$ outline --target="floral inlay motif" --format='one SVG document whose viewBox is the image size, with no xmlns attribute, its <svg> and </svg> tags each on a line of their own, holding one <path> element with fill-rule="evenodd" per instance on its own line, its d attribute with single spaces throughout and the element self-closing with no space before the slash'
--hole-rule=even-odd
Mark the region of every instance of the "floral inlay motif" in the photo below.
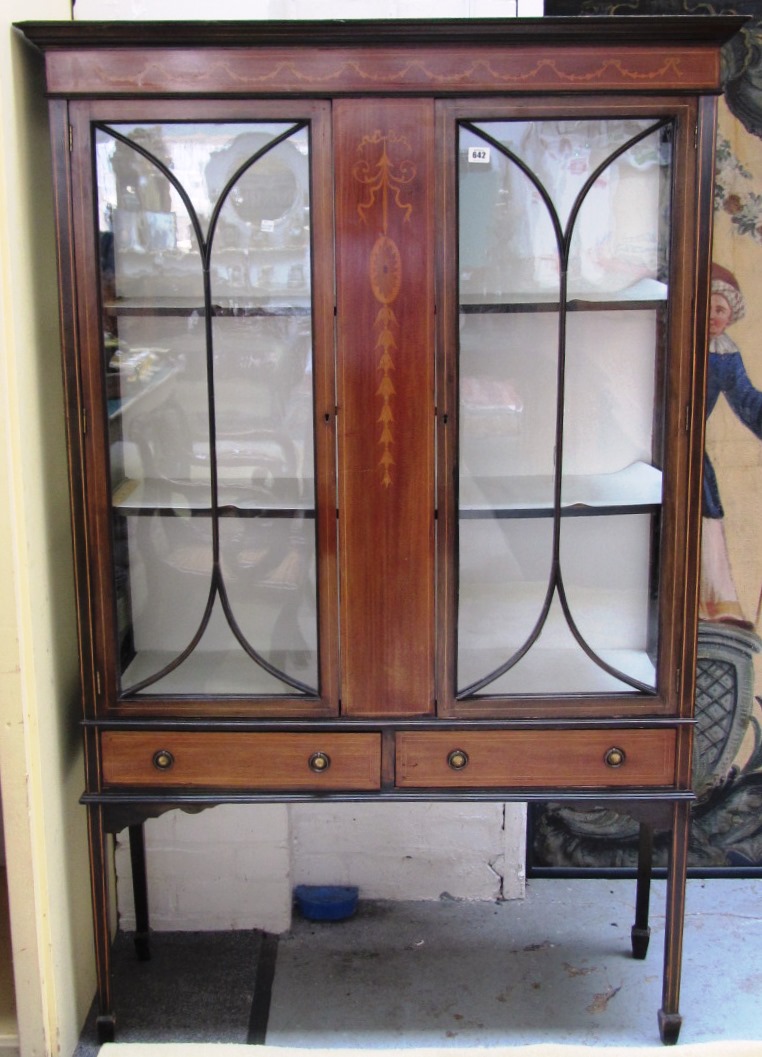
<svg viewBox="0 0 762 1057">
<path fill-rule="evenodd" d="M 376 130 L 361 141 L 357 149 L 358 159 L 353 167 L 353 176 L 365 189 L 365 197 L 358 203 L 357 211 L 362 222 L 368 226 L 375 225 L 379 233 L 369 255 L 369 278 L 373 296 L 380 306 L 374 322 L 375 347 L 378 354 L 378 369 L 381 376 L 376 395 L 381 399 L 379 442 L 382 452 L 379 462 L 382 485 L 389 487 L 392 481 L 394 431 L 393 397 L 397 395 L 391 375 L 395 368 L 394 355 L 398 346 L 399 322 L 392 306 L 397 299 L 402 286 L 402 260 L 397 244 L 389 234 L 389 216 L 392 209 L 401 211 L 403 223 L 409 220 L 413 207 L 404 197 L 404 189 L 416 176 L 416 168 L 409 159 L 410 145 L 407 139 L 394 133 Z"/>
</svg>

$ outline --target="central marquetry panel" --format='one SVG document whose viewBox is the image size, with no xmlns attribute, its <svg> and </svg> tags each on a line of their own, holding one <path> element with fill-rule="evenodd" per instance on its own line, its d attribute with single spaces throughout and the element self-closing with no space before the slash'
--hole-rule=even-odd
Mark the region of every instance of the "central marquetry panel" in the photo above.
<svg viewBox="0 0 762 1057">
<path fill-rule="evenodd" d="M 406 100 L 378 103 L 366 100 L 338 101 L 333 112 L 336 159 L 338 416 L 339 432 L 339 529 L 341 544 L 340 594 L 341 600 L 342 710 L 347 714 L 421 714 L 433 712 L 434 476 L 434 439 L 433 101 Z"/>
</svg>

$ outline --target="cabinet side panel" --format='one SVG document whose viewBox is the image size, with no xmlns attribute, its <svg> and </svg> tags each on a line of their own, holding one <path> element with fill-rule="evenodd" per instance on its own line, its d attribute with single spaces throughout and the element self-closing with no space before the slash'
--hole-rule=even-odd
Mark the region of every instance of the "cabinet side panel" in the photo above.
<svg viewBox="0 0 762 1057">
<path fill-rule="evenodd" d="M 433 106 L 430 100 L 408 100 L 379 104 L 364 100 L 339 101 L 335 109 L 337 242 L 339 450 L 339 503 L 342 685 L 342 706 L 345 714 L 424 714 L 433 711 L 434 481 L 433 422 Z"/>
</svg>

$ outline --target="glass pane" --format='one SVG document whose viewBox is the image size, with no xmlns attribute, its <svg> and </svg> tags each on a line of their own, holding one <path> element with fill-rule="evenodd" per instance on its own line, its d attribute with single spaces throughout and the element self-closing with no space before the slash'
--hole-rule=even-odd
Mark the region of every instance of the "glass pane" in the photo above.
<svg viewBox="0 0 762 1057">
<path fill-rule="evenodd" d="M 496 670 L 525 645 L 542 614 L 551 572 L 553 519 L 526 517 L 502 518 L 487 516 L 462 519 L 460 525 L 460 567 L 458 643 L 458 686 L 463 691 Z M 512 669 L 501 683 L 488 685 L 487 692 L 517 692 Z"/>
<path fill-rule="evenodd" d="M 524 519 L 535 513 L 550 514 L 553 494 L 553 454 L 555 437 L 556 331 L 554 315 L 496 314 L 464 315 L 461 332 L 459 499 L 461 516 L 460 546 L 459 685 L 471 685 L 466 673 L 472 671 L 477 656 L 487 659 L 478 644 L 485 622 L 513 652 L 524 644 L 540 616 L 551 570 L 552 548 L 552 519 L 530 521 L 534 531 L 527 538 Z M 473 672 L 474 680 L 493 670 L 496 665 Z M 534 348 L 535 356 L 530 362 L 526 350 Z"/>
<path fill-rule="evenodd" d="M 559 250 L 552 215 L 547 208 L 535 183 L 520 164 L 521 157 L 503 151 L 483 135 L 490 135 L 499 143 L 513 132 L 520 139 L 525 123 L 485 123 L 473 128 L 461 128 L 459 134 L 459 274 L 461 301 L 465 303 L 532 302 L 538 299 L 554 301 L 558 300 L 560 271 Z"/>
<path fill-rule="evenodd" d="M 104 365 L 108 402 L 118 631 L 124 691 L 148 693 L 276 694 L 317 692 L 315 549 L 308 131 L 302 124 L 264 123 L 105 125 L 97 129 L 95 142 L 104 332 Z"/>
<path fill-rule="evenodd" d="M 663 122 L 648 119 L 465 123 L 460 132 L 459 167 L 460 372 L 458 693 L 463 694 L 602 693 L 654 691 L 656 680 L 659 533 L 662 492 L 661 451 L 670 170 L 670 129 Z"/>
<path fill-rule="evenodd" d="M 656 587 L 656 569 L 650 566 L 657 550 L 653 535 L 658 529 L 658 518 L 646 513 L 592 517 L 570 517 L 563 520 L 561 538 L 561 566 L 565 591 L 576 628 L 596 656 L 615 670 L 651 688 L 655 687 L 656 667 L 656 612 L 653 604 Z M 619 691 L 626 692 L 630 688 L 620 680 Z"/>
<path fill-rule="evenodd" d="M 626 162 L 607 165 L 608 160 L 632 140 L 654 126 L 653 118 L 618 120 L 571 120 L 478 122 L 482 150 L 487 135 L 517 159 L 502 190 L 501 212 L 511 216 L 510 224 L 500 233 L 493 227 L 492 237 L 503 264 L 503 275 L 535 294 L 556 292 L 562 270 L 566 270 L 570 290 L 589 291 L 623 290 L 646 274 L 656 274 L 643 262 L 655 245 L 654 221 L 659 221 L 652 199 L 660 194 L 658 170 L 662 147 L 658 134 L 628 149 Z M 568 231 L 579 196 L 602 164 L 607 173 L 596 180 L 584 197 L 585 220 L 575 224 L 575 242 L 566 262 L 562 261 L 545 194 L 563 232 Z M 518 162 L 533 174 L 533 181 L 525 176 Z M 487 214 L 490 205 L 485 201 L 480 208 Z M 488 147 L 494 165 L 495 148 Z"/>
<path fill-rule="evenodd" d="M 562 501 L 563 510 L 599 512 L 597 517 L 564 517 L 561 524 L 560 549 L 562 574 L 572 618 L 587 644 L 605 660 L 617 648 L 617 669 L 650 686 L 655 686 L 655 641 L 658 568 L 658 535 L 662 494 L 660 420 L 653 415 L 662 395 L 657 390 L 661 328 L 657 310 L 570 313 L 567 337 L 565 426 Z M 627 516 L 610 516 L 623 507 L 629 509 Z"/>
</svg>

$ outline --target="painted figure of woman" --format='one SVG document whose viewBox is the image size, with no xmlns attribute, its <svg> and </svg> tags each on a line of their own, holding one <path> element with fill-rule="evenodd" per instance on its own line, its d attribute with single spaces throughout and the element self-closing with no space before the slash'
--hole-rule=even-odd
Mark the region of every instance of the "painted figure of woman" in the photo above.
<svg viewBox="0 0 762 1057">
<path fill-rule="evenodd" d="M 745 315 L 744 299 L 735 276 L 721 265 L 713 264 L 712 268 L 706 417 L 711 415 L 722 393 L 739 420 L 762 441 L 762 393 L 754 387 L 746 372 L 740 349 L 726 333 L 726 329 Z M 724 513 L 715 470 L 706 453 L 704 459 L 703 520 L 701 562 L 700 619 L 729 623 L 752 629 L 752 623 L 745 619 L 738 599 L 728 555 L 723 524 Z"/>
</svg>

